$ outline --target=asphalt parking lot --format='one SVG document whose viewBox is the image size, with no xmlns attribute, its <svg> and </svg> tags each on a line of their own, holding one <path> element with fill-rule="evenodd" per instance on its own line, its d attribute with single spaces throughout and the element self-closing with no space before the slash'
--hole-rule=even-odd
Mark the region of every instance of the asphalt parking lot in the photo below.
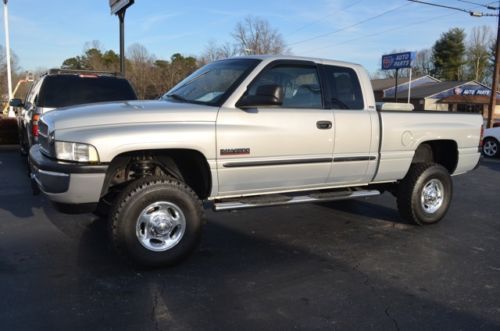
<svg viewBox="0 0 500 331">
<path fill-rule="evenodd" d="M 446 218 L 435 226 L 417 227 L 402 223 L 395 208 L 395 201 L 389 193 L 372 199 L 219 213 L 207 212 L 203 243 L 192 257 L 178 267 L 155 270 L 139 270 L 122 263 L 108 244 L 105 221 L 91 215 L 66 215 L 57 213 L 42 196 L 33 197 L 22 161 L 16 150 L 0 149 L 0 325 L 2 330 L 42 329 L 57 330 L 61 329 L 172 330 L 206 329 L 279 330 L 298 329 L 457 330 L 500 329 L 500 160 L 484 160 L 475 172 L 454 178 L 455 193 L 451 208 Z"/>
</svg>

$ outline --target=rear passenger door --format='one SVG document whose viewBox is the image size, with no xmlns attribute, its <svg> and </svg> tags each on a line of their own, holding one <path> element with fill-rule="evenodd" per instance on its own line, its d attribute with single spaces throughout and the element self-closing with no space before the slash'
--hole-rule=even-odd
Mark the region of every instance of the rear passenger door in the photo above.
<svg viewBox="0 0 500 331">
<path fill-rule="evenodd" d="M 369 182 L 377 164 L 378 140 L 378 119 L 372 118 L 378 114 L 369 110 L 364 99 L 358 76 L 354 68 L 329 65 L 323 65 L 322 70 L 326 85 L 326 105 L 333 110 L 334 118 L 334 140 L 333 165 L 328 179 L 328 183 L 343 184 L 352 184 Z"/>
</svg>

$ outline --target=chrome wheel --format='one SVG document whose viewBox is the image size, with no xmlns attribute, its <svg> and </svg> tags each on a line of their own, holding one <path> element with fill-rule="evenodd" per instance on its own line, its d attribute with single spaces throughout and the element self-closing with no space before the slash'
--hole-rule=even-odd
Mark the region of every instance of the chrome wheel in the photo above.
<svg viewBox="0 0 500 331">
<path fill-rule="evenodd" d="M 442 206 L 444 199 L 444 189 L 443 185 L 441 181 L 437 179 L 432 179 L 425 184 L 422 190 L 421 197 L 421 205 L 423 209 L 426 213 L 431 214 L 435 213 Z"/>
<path fill-rule="evenodd" d="M 484 141 L 483 148 L 483 152 L 486 156 L 490 157 L 494 157 L 497 154 L 498 150 L 498 144 L 495 140 L 489 139 L 488 139 Z"/>
<path fill-rule="evenodd" d="M 168 202 L 160 201 L 149 205 L 141 212 L 137 220 L 136 227 L 136 234 L 139 241 L 145 248 L 152 251 L 159 252 L 168 250 L 175 246 L 181 241 L 186 229 L 186 219 L 181 209 L 175 204 Z"/>
</svg>

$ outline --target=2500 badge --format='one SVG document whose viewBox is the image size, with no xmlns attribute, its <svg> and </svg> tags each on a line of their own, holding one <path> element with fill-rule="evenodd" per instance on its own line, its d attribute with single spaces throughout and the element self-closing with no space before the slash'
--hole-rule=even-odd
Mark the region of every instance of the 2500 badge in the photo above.
<svg viewBox="0 0 500 331">
<path fill-rule="evenodd" d="M 250 154 L 250 148 L 235 148 L 233 149 L 222 149 L 220 150 L 220 154 L 221 156 L 232 155 L 246 155 Z"/>
</svg>

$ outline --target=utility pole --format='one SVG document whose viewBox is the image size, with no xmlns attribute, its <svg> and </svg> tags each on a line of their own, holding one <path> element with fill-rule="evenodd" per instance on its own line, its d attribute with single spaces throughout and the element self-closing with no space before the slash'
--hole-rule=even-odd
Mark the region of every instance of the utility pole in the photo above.
<svg viewBox="0 0 500 331">
<path fill-rule="evenodd" d="M 487 127 L 490 128 L 493 126 L 493 119 L 496 108 L 497 102 L 498 79 L 499 71 L 499 66 L 500 58 L 499 60 L 500 48 L 500 6 L 498 6 L 497 34 L 495 52 L 495 62 L 494 66 L 492 86 L 491 90 L 489 107 L 488 108 L 488 112 Z"/>
<path fill-rule="evenodd" d="M 500 52 L 500 0 L 497 6 L 493 6 L 485 4 L 481 4 L 470 1 L 462 0 L 457 0 L 459 1 L 467 3 L 475 4 L 479 6 L 484 7 L 490 10 L 494 10 L 497 12 L 495 14 L 479 12 L 460 8 L 433 3 L 417 0 L 408 0 L 408 1 L 434 6 L 449 9 L 465 12 L 474 17 L 493 16 L 497 16 L 497 35 L 495 53 L 495 59 L 491 90 L 489 104 L 488 108 L 487 127 L 491 128 L 493 124 L 493 119 L 496 107 L 498 84 L 499 67 L 500 58 L 499 60 Z"/>
<path fill-rule="evenodd" d="M 8 103 L 13 98 L 12 91 L 12 80 L 11 65 L 10 42 L 9 32 L 8 15 L 8 0 L 3 0 L 4 4 L 4 24 L 6 44 L 6 64 L 7 68 L 8 90 L 8 96 L 9 100 Z M 15 117 L 12 107 L 9 107 L 9 112 L 8 116 L 11 117 Z"/>
</svg>

